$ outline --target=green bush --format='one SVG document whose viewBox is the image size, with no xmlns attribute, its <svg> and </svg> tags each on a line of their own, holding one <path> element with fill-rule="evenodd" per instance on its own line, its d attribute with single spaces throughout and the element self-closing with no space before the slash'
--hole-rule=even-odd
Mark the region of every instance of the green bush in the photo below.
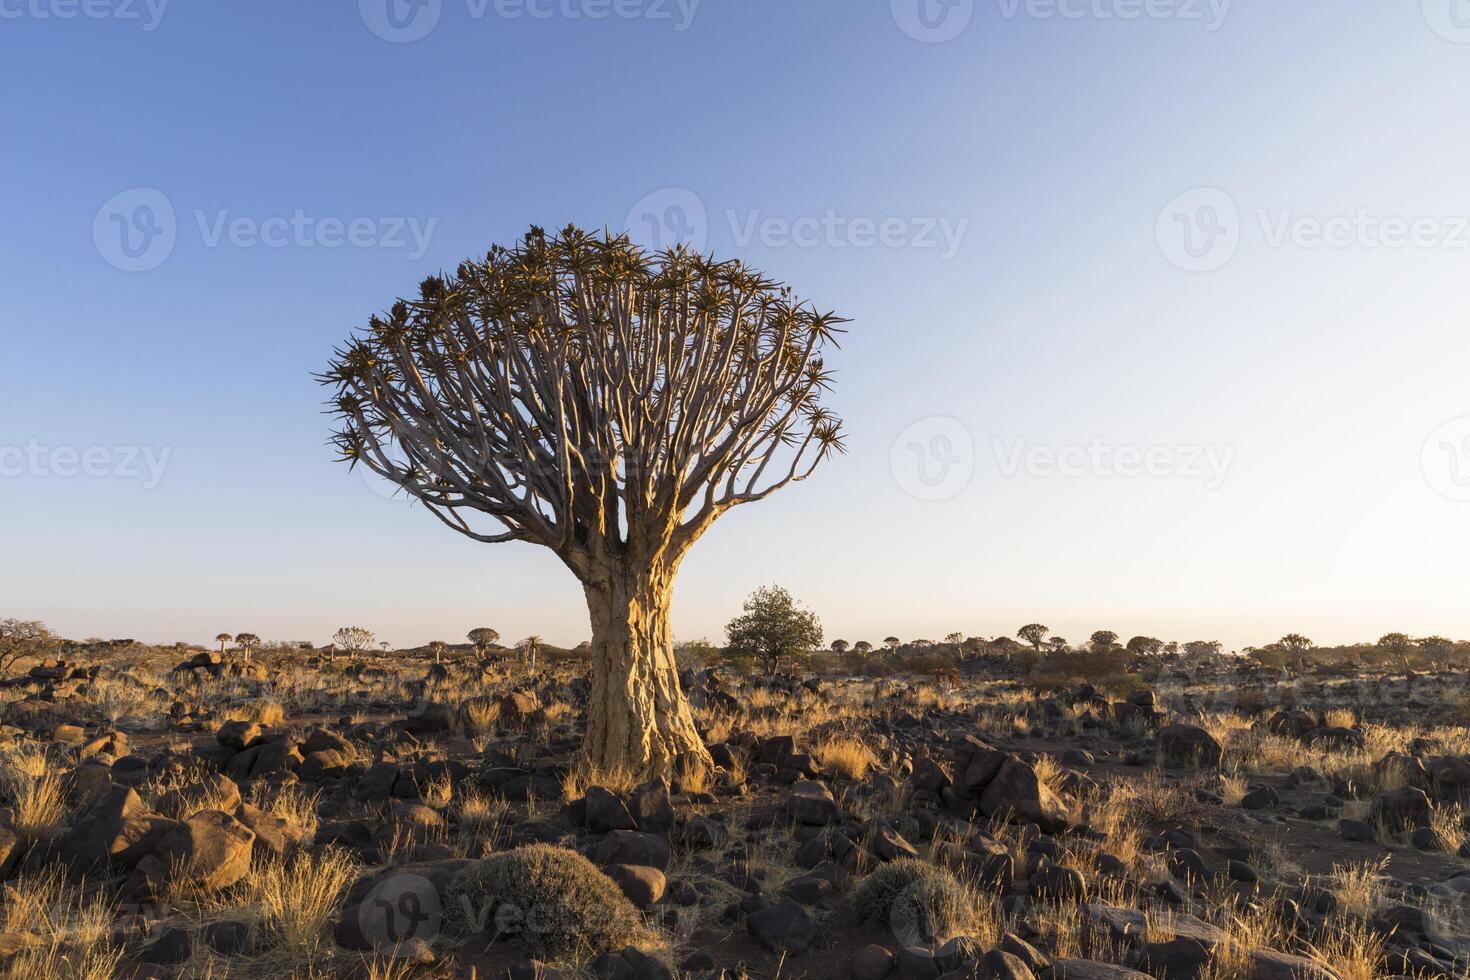
<svg viewBox="0 0 1470 980">
<path fill-rule="evenodd" d="M 638 912 L 614 882 L 586 858 L 572 850 L 545 844 L 533 844 L 495 855 L 455 874 L 446 891 L 445 922 L 452 933 L 466 936 L 478 933 L 517 934 L 536 955 L 592 957 L 644 942 L 649 938 Z"/>
<path fill-rule="evenodd" d="M 974 913 L 971 897 L 959 880 L 948 870 L 917 859 L 900 859 L 881 866 L 868 875 L 855 890 L 852 900 L 855 913 L 860 921 L 875 920 L 887 924 L 899 940 L 910 945 L 946 940 L 964 932 Z"/>
</svg>

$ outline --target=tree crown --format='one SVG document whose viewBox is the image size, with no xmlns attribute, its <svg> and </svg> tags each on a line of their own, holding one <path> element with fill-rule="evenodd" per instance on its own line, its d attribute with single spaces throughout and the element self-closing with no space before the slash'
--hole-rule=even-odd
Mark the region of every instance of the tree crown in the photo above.
<svg viewBox="0 0 1470 980">
<path fill-rule="evenodd" d="M 623 236 L 594 236 L 571 226 L 553 237 L 535 227 L 515 248 L 494 247 L 484 260 L 463 262 L 454 275 L 427 278 L 415 300 L 401 300 L 340 349 L 321 381 L 335 389 L 334 409 L 341 426 L 333 439 L 343 459 L 368 468 L 402 488 L 450 527 L 481 542 L 528 541 L 552 548 L 585 582 L 601 558 L 676 562 L 721 513 L 807 477 L 824 457 L 843 448 L 840 422 L 819 400 L 831 379 L 822 357 L 844 320 L 795 300 L 790 290 L 735 261 L 718 262 L 679 248 L 649 257 Z M 494 519 L 487 530 L 476 515 Z"/>
</svg>

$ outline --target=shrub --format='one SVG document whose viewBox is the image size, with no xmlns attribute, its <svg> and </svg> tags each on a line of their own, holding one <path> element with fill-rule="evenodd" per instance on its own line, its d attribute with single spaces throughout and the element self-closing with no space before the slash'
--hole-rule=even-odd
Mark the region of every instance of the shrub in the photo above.
<svg viewBox="0 0 1470 980">
<path fill-rule="evenodd" d="M 570 955 L 592 957 L 648 940 L 638 912 L 613 881 L 587 859 L 572 850 L 545 844 L 533 844 L 495 855 L 458 872 L 447 887 L 445 917 L 450 931 L 463 935 L 485 932 L 517 933 L 535 954 L 554 957 Z"/>
<path fill-rule="evenodd" d="M 854 892 L 852 901 L 859 920 L 878 920 L 888 925 L 898 939 L 908 945 L 918 945 L 951 938 L 963 932 L 974 916 L 974 910 L 969 893 L 957 878 L 946 869 L 915 859 L 901 859 L 884 865 L 867 876 Z"/>
</svg>

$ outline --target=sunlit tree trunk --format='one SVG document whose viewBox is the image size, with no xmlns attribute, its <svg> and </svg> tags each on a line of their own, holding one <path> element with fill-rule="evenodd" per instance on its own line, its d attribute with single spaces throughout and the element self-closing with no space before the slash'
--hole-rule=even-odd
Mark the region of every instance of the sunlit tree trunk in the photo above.
<svg viewBox="0 0 1470 980">
<path fill-rule="evenodd" d="M 607 570 L 585 586 L 591 621 L 593 674 L 587 721 L 586 756 L 592 767 L 604 771 L 628 770 L 634 772 L 665 770 L 686 752 L 708 767 L 711 759 L 696 729 L 690 708 L 681 690 L 673 652 L 670 610 L 672 577 L 655 574 L 629 574 L 621 570 Z"/>
</svg>

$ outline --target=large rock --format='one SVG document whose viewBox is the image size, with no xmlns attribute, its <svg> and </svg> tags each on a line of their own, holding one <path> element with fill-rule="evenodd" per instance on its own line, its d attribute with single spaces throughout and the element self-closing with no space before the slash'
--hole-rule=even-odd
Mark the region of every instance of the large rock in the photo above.
<svg viewBox="0 0 1470 980">
<path fill-rule="evenodd" d="M 222 746 L 239 751 L 249 748 L 261 742 L 263 738 L 263 733 L 260 725 L 250 721 L 226 721 L 216 733 L 216 740 Z"/>
<path fill-rule="evenodd" d="M 628 807 L 636 823 L 636 830 L 653 833 L 667 833 L 673 828 L 675 817 L 671 799 L 669 783 L 663 777 L 646 782 L 637 788 L 628 802 Z"/>
<path fill-rule="evenodd" d="M 610 832 L 592 851 L 592 859 L 602 866 L 618 864 L 643 865 L 656 868 L 662 871 L 667 870 L 671 857 L 670 845 L 667 839 L 662 836 L 635 831 L 620 830 Z"/>
<path fill-rule="evenodd" d="M 1187 725 L 1171 725 L 1160 729 L 1158 733 L 1159 753 L 1166 762 L 1218 769 L 1223 755 L 1223 750 L 1219 742 L 1204 729 Z"/>
<path fill-rule="evenodd" d="M 129 870 L 151 853 L 176 822 L 150 811 L 131 787 L 113 785 L 73 817 L 70 828 L 59 840 L 59 851 L 78 869 L 95 869 L 110 866 Z"/>
<path fill-rule="evenodd" d="M 747 928 L 767 949 L 776 954 L 794 955 L 804 952 L 816 938 L 816 926 L 809 913 L 797 903 L 787 898 L 769 907 L 751 914 L 747 920 Z"/>
<path fill-rule="evenodd" d="M 637 909 L 645 909 L 657 902 L 663 897 L 667 882 L 664 873 L 656 868 L 638 865 L 613 865 L 604 868 L 604 872 L 614 881 Z"/>
<path fill-rule="evenodd" d="M 284 857 L 299 846 L 305 835 L 303 828 L 294 822 L 265 811 L 249 803 L 241 803 L 234 812 L 235 817 L 256 835 L 251 849 L 257 858 L 278 859 Z"/>
<path fill-rule="evenodd" d="M 989 817 L 1003 818 L 1007 817 L 1037 824 L 1046 832 L 1054 833 L 1065 829 L 1069 824 L 1067 809 L 1053 792 L 1039 780 L 1034 769 L 1020 758 L 1007 757 L 980 796 L 978 805 L 981 813 Z"/>
<path fill-rule="evenodd" d="M 800 780 L 792 784 L 786 800 L 786 809 L 791 818 L 801 824 L 812 826 L 821 826 L 839 821 L 842 817 L 842 811 L 825 785 L 819 782 L 806 780 Z"/>
<path fill-rule="evenodd" d="M 1148 974 L 1119 965 L 1091 960 L 1069 959 L 1057 959 L 1042 975 L 1045 980 L 1152 980 Z"/>
<path fill-rule="evenodd" d="M 231 811 L 241 803 L 241 796 L 238 785 L 227 776 L 217 773 L 204 773 L 197 780 L 163 794 L 158 801 L 158 810 L 166 816 L 176 819 L 181 819 L 202 809 L 216 809 Z"/>
<path fill-rule="evenodd" d="M 1302 957 L 1267 949 L 1256 949 L 1249 953 L 1250 980 L 1340 980 L 1335 972 L 1313 961 Z"/>
<path fill-rule="evenodd" d="M 165 888 L 181 884 L 198 891 L 210 892 L 229 887 L 244 878 L 249 871 L 255 833 L 228 813 L 211 810 L 201 812 L 178 824 L 161 840 L 155 851 L 140 862 L 129 883 L 129 891 L 138 896 L 157 896 Z"/>
<path fill-rule="evenodd" d="M 585 817 L 588 830 L 594 833 L 604 833 L 615 830 L 638 830 L 638 824 L 622 799 L 616 794 L 600 786 L 590 786 L 585 793 Z"/>
<path fill-rule="evenodd" d="M 1431 825 L 1432 807 L 1429 798 L 1423 791 L 1415 787 L 1405 787 L 1379 793 L 1370 804 L 1369 820 L 1380 825 L 1392 833 Z"/>
</svg>

